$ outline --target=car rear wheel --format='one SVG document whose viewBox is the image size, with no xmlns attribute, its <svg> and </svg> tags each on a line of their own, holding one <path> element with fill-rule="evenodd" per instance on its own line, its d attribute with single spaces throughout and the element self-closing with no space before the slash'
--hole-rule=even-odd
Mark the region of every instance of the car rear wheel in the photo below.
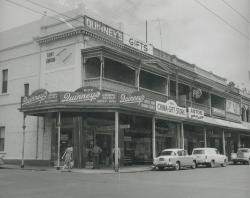
<svg viewBox="0 0 250 198">
<path fill-rule="evenodd" d="M 175 167 L 175 170 L 180 170 L 180 162 L 176 162 L 174 169 Z"/>
<path fill-rule="evenodd" d="M 221 164 L 222 167 L 226 167 L 227 165 L 227 161 L 225 160 L 223 161 L 225 162 Z"/>
<path fill-rule="evenodd" d="M 213 159 L 210 163 L 210 167 L 213 168 L 215 167 L 215 163 Z"/>
<path fill-rule="evenodd" d="M 195 169 L 197 166 L 195 161 L 193 161 L 191 167 L 193 169 Z"/>
</svg>

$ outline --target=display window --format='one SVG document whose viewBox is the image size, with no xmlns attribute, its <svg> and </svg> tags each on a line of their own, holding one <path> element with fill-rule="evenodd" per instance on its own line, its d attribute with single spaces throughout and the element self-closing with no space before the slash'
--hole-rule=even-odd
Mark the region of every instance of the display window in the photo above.
<svg viewBox="0 0 250 198">
<path fill-rule="evenodd" d="M 164 120 L 157 119 L 155 128 L 156 128 L 155 136 L 156 146 L 156 155 L 157 155 L 164 149 L 172 148 L 176 148 L 180 147 L 180 124 L 177 123 Z"/>
</svg>

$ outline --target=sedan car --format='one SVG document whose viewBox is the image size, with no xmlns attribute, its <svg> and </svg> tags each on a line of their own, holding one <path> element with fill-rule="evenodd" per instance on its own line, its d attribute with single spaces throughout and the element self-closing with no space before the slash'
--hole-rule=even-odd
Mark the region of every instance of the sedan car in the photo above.
<svg viewBox="0 0 250 198">
<path fill-rule="evenodd" d="M 180 149 L 165 149 L 160 153 L 158 157 L 154 159 L 154 167 L 158 169 L 158 170 L 162 170 L 166 167 L 174 168 L 175 170 L 179 170 L 183 167 L 191 167 L 192 169 L 196 168 L 196 164 L 195 159 L 191 156 L 188 155 L 186 150 Z"/>
<path fill-rule="evenodd" d="M 193 149 L 192 155 L 196 160 L 197 167 L 199 165 L 205 165 L 213 168 L 214 167 L 218 164 L 224 167 L 227 165 L 227 160 L 228 162 L 227 156 L 219 154 L 219 151 L 215 148 L 197 148 Z"/>
<path fill-rule="evenodd" d="M 237 164 L 238 162 L 244 164 L 250 164 L 250 148 L 239 148 L 235 157 L 236 158 L 233 158 L 231 159 L 234 164 Z"/>
</svg>

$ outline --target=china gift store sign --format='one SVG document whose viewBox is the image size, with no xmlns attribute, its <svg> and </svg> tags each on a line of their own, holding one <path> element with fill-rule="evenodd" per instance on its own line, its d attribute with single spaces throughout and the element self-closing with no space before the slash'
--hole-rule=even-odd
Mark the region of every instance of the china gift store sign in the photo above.
<svg viewBox="0 0 250 198">
<path fill-rule="evenodd" d="M 186 108 L 179 107 L 176 103 L 176 102 L 172 100 L 169 100 L 165 103 L 158 101 L 156 101 L 156 112 L 157 112 L 170 115 L 174 116 L 183 117 L 187 117 L 187 115 Z"/>
</svg>

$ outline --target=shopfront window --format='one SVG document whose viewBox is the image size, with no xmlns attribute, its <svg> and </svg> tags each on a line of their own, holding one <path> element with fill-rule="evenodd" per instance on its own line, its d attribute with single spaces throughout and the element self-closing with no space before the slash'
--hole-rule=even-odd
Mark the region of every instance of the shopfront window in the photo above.
<svg viewBox="0 0 250 198">
<path fill-rule="evenodd" d="M 85 160 L 85 168 L 96 168 L 111 167 L 113 162 L 112 155 L 112 149 L 114 146 L 114 138 L 115 124 L 115 120 L 114 113 L 87 113 L 82 116 L 83 122 L 83 140 L 82 138 L 83 145 L 82 149 L 85 157 L 84 162 Z"/>
<path fill-rule="evenodd" d="M 162 150 L 170 148 L 176 148 L 180 147 L 180 128 L 179 124 L 176 123 L 163 120 L 156 120 L 156 138 L 155 136 L 156 144 L 156 155 L 158 155 Z"/>
<path fill-rule="evenodd" d="M 223 153 L 222 135 L 222 129 L 214 128 L 209 128 L 207 131 L 207 146 L 213 148 L 217 148 L 221 154 L 222 153 Z"/>
<path fill-rule="evenodd" d="M 119 144 L 121 148 L 121 151 L 123 151 L 123 158 L 121 159 L 124 165 L 131 164 L 143 164 L 152 163 L 152 118 L 142 117 L 138 116 L 121 114 L 120 117 L 120 139 Z"/>
<path fill-rule="evenodd" d="M 191 154 L 193 149 L 196 148 L 200 148 L 205 146 L 205 141 L 204 143 L 205 138 L 204 135 L 204 131 L 203 127 L 196 126 L 192 125 L 189 125 L 185 124 L 184 127 L 184 144 L 185 150 L 187 150 L 189 155 L 190 154 Z"/>
</svg>

